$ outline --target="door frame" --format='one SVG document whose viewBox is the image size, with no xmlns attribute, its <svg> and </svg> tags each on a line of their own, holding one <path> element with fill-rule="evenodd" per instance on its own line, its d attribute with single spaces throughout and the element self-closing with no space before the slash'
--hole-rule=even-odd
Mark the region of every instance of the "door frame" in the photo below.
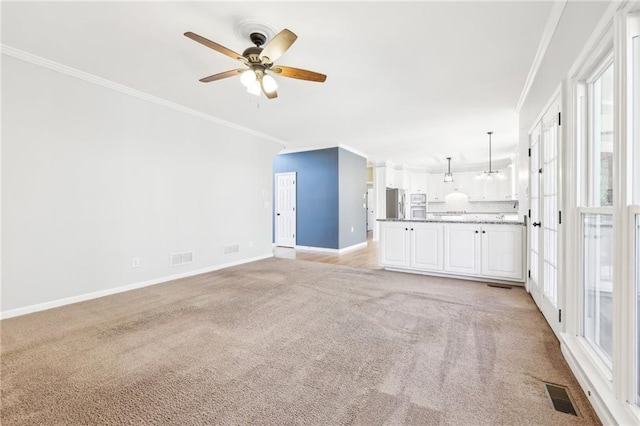
<svg viewBox="0 0 640 426">
<path fill-rule="evenodd" d="M 563 176 L 562 172 L 563 150 L 563 132 L 560 119 L 562 112 L 561 85 L 555 92 L 543 109 L 529 133 L 531 147 L 531 137 L 538 132 L 538 164 L 544 174 L 545 148 L 545 129 L 557 120 L 557 151 L 555 177 L 556 181 L 556 211 L 546 213 L 544 175 L 534 173 L 531 169 L 531 156 L 530 161 L 529 187 L 531 190 L 531 178 L 535 175 L 538 180 L 538 221 L 543 224 L 538 227 L 533 227 L 534 217 L 529 222 L 529 239 L 527 255 L 529 270 L 533 271 L 536 267 L 538 281 L 533 286 L 531 278 L 527 278 L 527 289 L 532 295 L 533 299 L 554 332 L 558 336 L 563 330 L 562 312 L 563 308 L 565 286 L 562 279 L 562 268 L 564 257 L 561 252 L 562 242 L 562 234 L 559 216 L 562 206 Z M 547 243 L 545 239 L 545 224 L 549 218 L 558 221 L 555 240 L 556 296 L 555 306 L 546 294 L 545 289 L 546 284 L 544 271 Z M 538 264 L 534 265 L 531 261 L 531 236 L 533 232 L 538 232 Z M 531 192 L 530 190 L 529 201 L 531 208 Z"/>
</svg>

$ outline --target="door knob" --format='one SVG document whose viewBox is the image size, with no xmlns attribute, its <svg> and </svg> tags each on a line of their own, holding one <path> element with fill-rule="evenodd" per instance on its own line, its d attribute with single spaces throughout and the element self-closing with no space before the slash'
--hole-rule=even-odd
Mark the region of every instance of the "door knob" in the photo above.
<svg viewBox="0 0 640 426">
<path fill-rule="evenodd" d="M 280 216 L 280 213 L 277 213 L 277 216 Z"/>
<path fill-rule="evenodd" d="M 536 227 L 540 227 L 541 226 L 541 222 L 534 222 L 533 221 L 532 226 Z"/>
</svg>

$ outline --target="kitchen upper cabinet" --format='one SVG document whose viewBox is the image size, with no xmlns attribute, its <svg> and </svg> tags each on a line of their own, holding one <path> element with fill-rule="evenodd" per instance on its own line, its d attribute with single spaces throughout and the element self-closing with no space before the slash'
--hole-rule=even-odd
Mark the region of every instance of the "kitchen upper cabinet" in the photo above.
<svg viewBox="0 0 640 426">
<path fill-rule="evenodd" d="M 444 258 L 444 270 L 448 272 L 469 275 L 479 275 L 481 271 L 481 261 L 479 225 L 471 224 L 447 224 L 445 228 L 444 239 L 445 237 L 444 245 L 445 249 Z"/>
<path fill-rule="evenodd" d="M 410 248 L 409 239 L 410 233 L 409 228 L 410 222 L 383 222 L 380 228 L 380 264 L 387 266 L 408 267 L 410 262 L 409 253 Z"/>
<path fill-rule="evenodd" d="M 396 183 L 396 174 L 394 169 L 390 167 L 386 167 L 386 187 L 395 188 L 397 188 Z"/>
<path fill-rule="evenodd" d="M 428 174 L 428 187 L 427 200 L 430 202 L 444 202 L 446 193 L 445 183 L 443 180 L 443 174 L 440 173 L 436 174 Z"/>
<path fill-rule="evenodd" d="M 410 262 L 410 266 L 421 270 L 436 271 L 442 271 L 444 263 L 443 259 L 444 235 L 444 225 L 439 223 L 410 223 Z"/>
<path fill-rule="evenodd" d="M 413 193 L 428 193 L 428 177 L 429 175 L 425 172 L 413 172 L 409 175 L 411 175 L 411 179 L 410 192 Z"/>
<path fill-rule="evenodd" d="M 518 226 L 484 225 L 481 228 L 482 253 L 481 254 L 482 261 L 481 270 L 482 275 L 499 278 L 514 279 L 523 279 L 523 228 Z"/>
<path fill-rule="evenodd" d="M 514 188 L 513 181 L 513 177 L 512 168 L 509 167 L 503 170 L 502 171 L 505 177 L 505 178 L 497 181 L 497 200 L 499 201 L 510 200 L 514 199 L 513 188 Z"/>
<path fill-rule="evenodd" d="M 500 171 L 506 176 L 502 179 L 494 177 L 490 179 L 478 179 L 479 172 L 466 172 L 467 186 L 468 190 L 463 192 L 468 195 L 470 201 L 502 201 L 514 199 L 512 188 L 514 187 L 513 182 L 513 177 L 511 172 L 511 168 L 507 168 Z"/>
<path fill-rule="evenodd" d="M 453 190 L 459 192 L 469 195 L 469 191 L 471 190 L 470 184 L 471 176 L 471 172 L 461 172 L 457 173 L 454 173 L 453 178 L 454 176 L 454 181 L 451 185 Z"/>
<path fill-rule="evenodd" d="M 410 191 L 411 181 L 411 174 L 410 172 L 405 170 L 400 170 L 402 171 L 396 171 L 396 174 L 400 174 L 402 178 L 402 182 L 401 183 L 397 183 L 398 187 L 398 188 L 402 188 L 406 191 Z"/>
</svg>

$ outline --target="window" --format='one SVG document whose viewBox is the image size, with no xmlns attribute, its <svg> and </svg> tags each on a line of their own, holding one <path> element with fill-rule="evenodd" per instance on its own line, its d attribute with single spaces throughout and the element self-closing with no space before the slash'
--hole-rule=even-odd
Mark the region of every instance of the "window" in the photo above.
<svg viewBox="0 0 640 426">
<path fill-rule="evenodd" d="M 584 196 L 581 204 L 582 242 L 581 247 L 582 335 L 592 349 L 598 359 L 612 371 L 613 359 L 613 333 L 614 261 L 613 257 L 614 239 L 614 215 L 613 202 L 616 195 L 613 191 L 614 137 L 614 68 L 612 59 L 608 57 L 584 84 L 587 97 L 586 105 L 579 106 L 586 124 L 586 134 L 582 141 L 586 163 L 585 178 L 582 182 L 582 192 Z"/>
<path fill-rule="evenodd" d="M 583 271 L 584 293 L 584 337 L 610 368 L 612 360 L 612 347 L 613 295 L 612 287 L 613 283 L 613 263 L 612 254 L 613 248 L 612 215 L 585 213 L 583 217 Z"/>
<path fill-rule="evenodd" d="M 591 85 L 592 102 L 593 108 L 592 123 L 593 127 L 590 154 L 591 183 L 590 188 L 590 206 L 613 206 L 613 128 L 614 124 L 613 115 L 613 64 L 610 64 Z"/>
</svg>

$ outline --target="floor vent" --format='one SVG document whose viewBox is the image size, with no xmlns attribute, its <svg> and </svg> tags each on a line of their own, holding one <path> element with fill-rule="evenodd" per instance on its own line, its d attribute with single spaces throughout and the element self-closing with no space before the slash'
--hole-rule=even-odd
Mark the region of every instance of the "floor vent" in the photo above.
<svg viewBox="0 0 640 426">
<path fill-rule="evenodd" d="M 512 286 L 508 285 L 498 284 L 487 284 L 487 286 L 492 287 L 506 289 L 512 289 Z"/>
<path fill-rule="evenodd" d="M 545 389 L 549 398 L 551 401 L 555 410 L 564 413 L 573 415 L 578 417 L 578 414 L 572 399 L 570 396 L 566 387 L 554 384 L 544 383 Z"/>
</svg>

